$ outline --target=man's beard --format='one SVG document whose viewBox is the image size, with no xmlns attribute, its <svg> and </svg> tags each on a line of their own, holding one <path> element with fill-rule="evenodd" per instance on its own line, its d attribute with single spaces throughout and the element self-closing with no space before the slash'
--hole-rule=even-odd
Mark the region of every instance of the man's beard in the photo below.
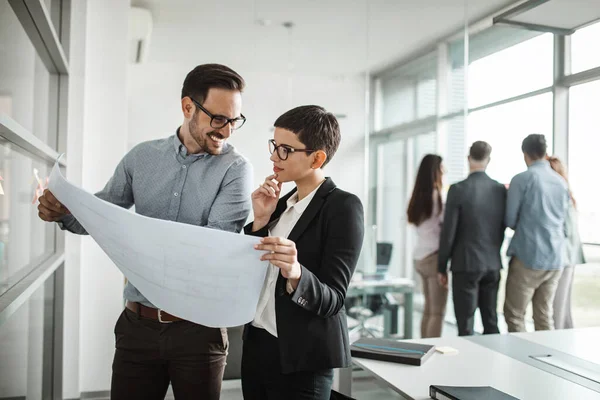
<svg viewBox="0 0 600 400">
<path fill-rule="evenodd" d="M 221 154 L 222 148 L 212 149 L 209 143 L 211 140 L 207 135 L 214 135 L 220 138 L 222 135 L 216 131 L 212 131 L 203 136 L 199 132 L 198 126 L 193 117 L 188 124 L 188 128 L 191 136 L 196 142 L 200 147 L 202 152 L 213 155 L 217 155 Z"/>
</svg>

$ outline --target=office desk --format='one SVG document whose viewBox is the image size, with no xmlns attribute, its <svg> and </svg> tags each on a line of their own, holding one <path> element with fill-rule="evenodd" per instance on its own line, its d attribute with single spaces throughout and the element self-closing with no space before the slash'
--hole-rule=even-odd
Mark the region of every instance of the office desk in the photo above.
<svg viewBox="0 0 600 400">
<path fill-rule="evenodd" d="M 403 294 L 404 300 L 404 338 L 408 339 L 412 338 L 413 326 L 413 303 L 414 281 L 406 278 L 389 278 L 391 279 L 373 280 L 365 280 L 351 281 L 346 296 L 347 298 L 390 293 L 399 293 Z M 384 313 L 385 337 L 398 332 L 398 326 L 397 315 L 392 315 L 389 313 Z"/>
<path fill-rule="evenodd" d="M 590 328 L 588 329 L 580 329 L 523 333 L 518 333 L 507 335 L 489 335 L 468 337 L 468 340 L 510 357 L 521 362 L 600 393 L 600 347 L 597 343 L 600 332 L 600 328 Z"/>
<path fill-rule="evenodd" d="M 551 348 L 600 365 L 600 346 L 598 343 L 600 340 L 600 327 L 598 328 L 585 328 L 565 330 L 545 331 L 522 333 L 515 333 L 511 335 Z"/>
<path fill-rule="evenodd" d="M 415 342 L 454 347 L 460 352 L 454 355 L 445 355 L 436 353 L 420 367 L 364 359 L 354 358 L 354 363 L 371 373 L 378 379 L 406 398 L 418 400 L 429 399 L 429 388 L 431 384 L 461 386 L 492 386 L 511 395 L 524 400 L 575 399 L 579 400 L 600 399 L 600 393 L 561 377 L 517 360 L 499 352 L 488 348 L 469 339 L 458 337 L 415 340 Z M 502 335 L 490 335 L 499 337 Z M 588 345 L 594 344 L 588 341 Z"/>
</svg>

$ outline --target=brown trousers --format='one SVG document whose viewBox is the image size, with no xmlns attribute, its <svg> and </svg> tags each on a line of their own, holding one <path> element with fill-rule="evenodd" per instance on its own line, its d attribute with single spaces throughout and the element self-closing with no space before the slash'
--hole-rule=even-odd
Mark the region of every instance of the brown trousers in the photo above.
<svg viewBox="0 0 600 400">
<path fill-rule="evenodd" d="M 163 400 L 171 383 L 176 400 L 218 400 L 220 396 L 221 384 L 226 360 L 228 343 L 226 328 L 211 328 L 185 321 L 164 324 L 157 321 L 143 318 L 129 309 L 125 309 L 115 325 L 116 349 L 113 364 L 113 370 L 111 390 L 111 400 Z"/>
<path fill-rule="evenodd" d="M 553 302 L 562 270 L 536 270 L 526 267 L 519 258 L 513 257 L 510 262 L 506 284 L 506 291 L 504 307 L 504 314 L 509 332 L 525 332 L 525 313 L 528 305 L 531 301 L 533 308 L 533 315 L 535 330 L 552 330 L 554 326 L 553 319 Z"/>
<path fill-rule="evenodd" d="M 448 294 L 448 289 L 441 286 L 438 280 L 438 268 L 437 264 L 438 260 L 438 253 L 436 252 L 421 260 L 416 260 L 415 265 L 416 271 L 420 274 L 422 281 L 425 303 L 421 325 L 421 337 L 426 338 L 439 337 L 441 336 Z"/>
</svg>

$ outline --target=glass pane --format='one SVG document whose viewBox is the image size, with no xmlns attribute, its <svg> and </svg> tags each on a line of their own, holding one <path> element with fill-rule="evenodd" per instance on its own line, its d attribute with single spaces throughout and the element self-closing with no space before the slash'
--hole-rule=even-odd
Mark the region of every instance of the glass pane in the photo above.
<svg viewBox="0 0 600 400">
<path fill-rule="evenodd" d="M 577 31 L 571 36 L 571 72 L 576 73 L 600 66 L 600 52 L 598 48 L 600 41 L 600 21 L 594 24 Z"/>
<path fill-rule="evenodd" d="M 579 214 L 579 225 L 581 237 L 584 242 L 600 244 L 600 208 L 597 203 L 600 198 L 600 186 L 592 183 L 595 179 L 595 174 L 598 169 L 597 152 L 600 147 L 600 137 L 597 133 L 597 128 L 600 124 L 599 106 L 600 102 L 600 80 L 572 87 L 570 91 L 569 106 L 569 160 L 568 158 L 570 183 L 576 201 Z"/>
<path fill-rule="evenodd" d="M 440 121 L 439 130 L 446 132 L 446 137 L 443 150 L 441 155 L 447 172 L 444 176 L 444 183 L 446 187 L 456 182 L 464 179 L 467 171 L 466 156 L 465 149 L 466 145 L 465 130 L 465 119 L 463 115 L 449 120 Z M 442 135 L 439 140 L 443 140 Z"/>
<path fill-rule="evenodd" d="M 474 61 L 470 63 L 468 74 L 468 99 L 469 109 L 543 88 L 551 86 L 553 78 L 553 35 L 545 34 Z"/>
<path fill-rule="evenodd" d="M 57 98 L 50 98 L 50 93 L 55 91 L 57 80 L 56 76 L 50 74 L 41 60 L 8 2 L 0 1 L 0 113 L 7 115 L 33 134 L 52 147 L 56 148 L 56 125 L 55 121 L 57 113 Z M 54 110 L 51 114 L 50 109 Z"/>
<path fill-rule="evenodd" d="M 427 154 L 436 152 L 436 132 L 390 142 L 379 145 L 378 152 L 377 219 L 377 241 L 392 243 L 393 247 L 389 270 L 391 275 L 395 276 L 412 277 L 412 251 L 414 240 L 414 233 L 407 222 L 406 211 L 417 170 L 422 158 Z"/>
<path fill-rule="evenodd" d="M 423 118 L 437 114 L 436 113 L 436 104 L 437 100 L 436 95 L 437 90 L 436 87 L 437 83 L 436 79 L 427 79 L 418 82 L 417 87 L 417 118 Z"/>
<path fill-rule="evenodd" d="M 472 113 L 468 116 L 468 131 L 463 156 L 465 160 L 470 146 L 474 141 L 481 140 L 488 142 L 492 147 L 491 162 L 488 168 L 488 173 L 492 178 L 507 185 L 515 175 L 527 169 L 526 168 L 521 147 L 523 139 L 528 135 L 534 133 L 544 134 L 548 144 L 548 153 L 552 154 L 552 94 L 548 93 Z"/>
<path fill-rule="evenodd" d="M 38 172 L 38 176 L 44 183 L 50 172 L 50 166 L 43 162 L 29 157 L 6 142 L 0 142 L 0 176 L 4 179 L 0 182 L 4 191 L 4 195 L 0 195 L 0 295 L 17 282 L 30 271 L 51 255 L 54 251 L 55 226 L 41 221 L 37 214 L 37 205 L 32 204 L 35 191 L 38 184 L 34 172 L 35 168 Z"/>
<path fill-rule="evenodd" d="M 398 276 L 403 274 L 407 233 L 406 213 L 407 201 L 407 186 L 406 178 L 407 148 L 405 140 L 380 144 L 378 150 L 377 221 L 377 242 L 391 242 L 393 246 L 389 269 L 390 275 Z"/>
<path fill-rule="evenodd" d="M 407 122 L 415 119 L 415 90 L 413 82 L 402 77 L 397 77 L 386 81 L 381 85 L 382 95 L 382 104 L 381 129 Z"/>
<path fill-rule="evenodd" d="M 378 130 L 434 115 L 436 114 L 437 94 L 437 74 L 435 53 L 432 53 L 402 66 L 388 73 L 379 79 L 377 94 L 379 99 L 377 107 L 378 120 L 376 126 Z"/>
<path fill-rule="evenodd" d="M 47 398 L 49 386 L 44 384 L 44 374 L 49 375 L 52 371 L 47 367 L 44 371 L 44 365 L 51 366 L 52 326 L 44 326 L 52 324 L 53 292 L 53 276 L 48 279 L 47 285 L 42 285 L 7 321 L 0 325 L 0 378 L 0 398 L 21 399 L 38 399 Z"/>
<path fill-rule="evenodd" d="M 584 252 L 586 259 L 586 264 L 576 266 L 573 279 L 573 290 L 572 305 L 573 323 L 576 328 L 589 327 L 597 327 L 600 323 L 600 246 L 584 246 Z M 580 217 L 580 223 L 585 219 Z"/>
<path fill-rule="evenodd" d="M 465 84 L 465 73 L 464 68 L 465 42 L 463 38 L 448 44 L 448 112 L 463 111 L 468 97 L 468 107 L 473 108 L 543 88 L 551 86 L 553 77 L 553 37 L 549 34 L 541 35 L 537 32 L 511 27 L 494 26 L 485 30 L 469 36 L 468 51 L 469 64 L 468 75 L 468 84 Z"/>
</svg>

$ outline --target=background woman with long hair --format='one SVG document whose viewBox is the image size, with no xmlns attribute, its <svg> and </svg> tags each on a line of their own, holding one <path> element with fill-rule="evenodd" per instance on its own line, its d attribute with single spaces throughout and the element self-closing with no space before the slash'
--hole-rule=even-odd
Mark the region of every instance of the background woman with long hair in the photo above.
<svg viewBox="0 0 600 400">
<path fill-rule="evenodd" d="M 422 279 L 425 304 L 421 326 L 421 337 L 425 338 L 441 336 L 443 322 L 447 299 L 448 289 L 438 282 L 437 271 L 437 262 L 440 236 L 443 219 L 443 206 L 441 194 L 442 190 L 442 178 L 443 172 L 442 159 L 439 155 L 428 154 L 422 160 L 417 175 L 415 184 L 407 212 L 408 222 L 416 226 L 417 242 L 414 251 L 415 267 Z"/>
<path fill-rule="evenodd" d="M 575 200 L 571 192 L 571 200 L 565 224 L 566 228 L 567 239 L 566 244 L 568 265 L 563 270 L 556 291 L 553 304 L 553 316 L 555 329 L 570 329 L 574 327 L 571 312 L 572 283 L 573 279 L 575 265 L 585 263 L 582 245 L 578 230 L 576 204 Z M 566 168 L 562 162 L 556 157 L 549 157 L 548 160 L 553 170 L 563 177 L 568 182 L 568 178 Z"/>
</svg>

